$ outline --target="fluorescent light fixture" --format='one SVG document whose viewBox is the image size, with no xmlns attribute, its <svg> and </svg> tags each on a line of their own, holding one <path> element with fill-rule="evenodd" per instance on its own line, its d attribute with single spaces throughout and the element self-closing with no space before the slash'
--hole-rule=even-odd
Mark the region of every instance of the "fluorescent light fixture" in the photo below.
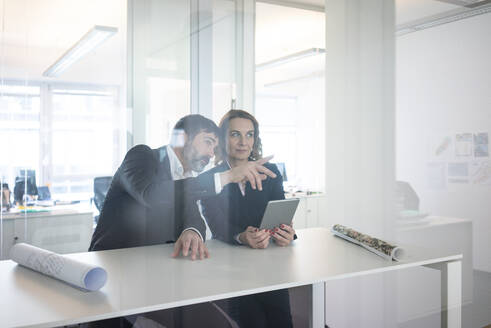
<svg viewBox="0 0 491 328">
<path fill-rule="evenodd" d="M 273 60 L 260 64 L 256 65 L 256 71 L 260 71 L 281 65 L 294 61 L 308 57 L 317 55 L 325 53 L 325 49 L 319 48 L 311 48 L 306 50 L 295 53 L 282 57 Z"/>
<path fill-rule="evenodd" d="M 70 66 L 88 53 L 95 49 L 106 40 L 117 33 L 118 29 L 114 27 L 102 26 L 96 25 L 91 29 L 85 35 L 68 50 L 53 64 L 43 73 L 43 76 L 50 77 L 57 77 Z"/>
<path fill-rule="evenodd" d="M 489 0 L 484 2 L 475 2 L 478 3 L 485 3 L 483 5 L 476 7 L 452 10 L 444 13 L 420 20 L 413 22 L 407 23 L 397 27 L 396 34 L 397 36 L 401 36 L 410 33 L 430 28 L 449 23 L 472 17 L 484 14 L 491 12 L 491 5 L 488 4 Z"/>
<path fill-rule="evenodd" d="M 53 94 L 66 95 L 79 95 L 100 96 L 112 96 L 113 94 L 112 92 L 106 91 L 87 90 L 79 89 L 80 90 L 72 89 L 55 89 L 54 91 L 53 89 Z"/>
</svg>

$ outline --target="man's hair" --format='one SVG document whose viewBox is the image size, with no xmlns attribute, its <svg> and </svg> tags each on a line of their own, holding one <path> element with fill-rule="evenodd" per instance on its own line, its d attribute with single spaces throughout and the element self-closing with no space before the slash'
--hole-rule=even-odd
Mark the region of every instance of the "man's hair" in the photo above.
<svg viewBox="0 0 491 328">
<path fill-rule="evenodd" d="M 206 132 L 215 134 L 218 138 L 219 134 L 219 129 L 215 123 L 211 120 L 201 115 L 197 114 L 191 114 L 181 118 L 175 125 L 173 129 L 173 134 L 184 131 L 191 141 L 195 136 L 201 132 Z"/>
<path fill-rule="evenodd" d="M 216 161 L 217 163 L 227 158 L 226 152 L 227 136 L 229 125 L 231 120 L 235 118 L 241 118 L 250 120 L 252 122 L 254 129 L 254 141 L 253 148 L 250 154 L 248 160 L 253 161 L 262 158 L 262 145 L 261 140 L 259 136 L 259 126 L 258 122 L 254 116 L 246 111 L 236 109 L 232 109 L 225 114 L 220 121 L 219 126 L 220 131 L 218 135 L 219 137 L 219 153 L 218 151 Z"/>
</svg>

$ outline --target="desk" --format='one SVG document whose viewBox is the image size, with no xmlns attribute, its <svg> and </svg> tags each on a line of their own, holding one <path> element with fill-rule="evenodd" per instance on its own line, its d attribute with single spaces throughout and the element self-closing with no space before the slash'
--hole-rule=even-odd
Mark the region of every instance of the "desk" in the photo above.
<svg viewBox="0 0 491 328">
<path fill-rule="evenodd" d="M 91 209 L 83 205 L 60 205 L 46 208 L 46 211 L 38 212 L 24 212 L 13 213 L 9 212 L 1 214 L 2 234 L 2 242 L 0 256 L 0 260 L 8 259 L 10 249 L 15 242 L 26 242 L 38 247 L 44 248 L 61 254 L 77 252 L 84 252 L 88 250 L 93 230 L 93 214 Z"/>
<path fill-rule="evenodd" d="M 11 261 L 0 261 L 0 323 L 6 326 L 32 326 L 43 327 L 72 324 L 164 309 L 273 290 L 306 285 L 313 285 L 312 327 L 324 327 L 324 281 L 418 266 L 430 266 L 442 271 L 442 298 L 451 308 L 445 315 L 450 327 L 460 327 L 461 317 L 460 304 L 460 273 L 462 256 L 453 254 L 432 254 L 428 251 L 414 253 L 407 262 L 389 262 L 360 247 L 333 236 L 326 228 L 315 228 L 297 231 L 298 239 L 289 247 L 272 246 L 265 250 L 256 250 L 244 247 L 231 246 L 214 240 L 207 243 L 212 258 L 194 262 L 186 258 L 170 259 L 173 245 L 161 245 L 86 253 L 72 254 L 66 256 L 102 266 L 108 271 L 108 282 L 100 291 L 90 293 L 82 292 L 67 285 L 19 266 Z M 262 272 L 275 272 L 267 276 Z"/>
</svg>

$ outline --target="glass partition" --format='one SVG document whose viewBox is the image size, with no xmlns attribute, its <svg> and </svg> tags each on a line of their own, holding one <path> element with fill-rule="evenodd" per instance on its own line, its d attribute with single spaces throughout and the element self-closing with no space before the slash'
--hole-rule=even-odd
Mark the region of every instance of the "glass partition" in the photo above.
<svg viewBox="0 0 491 328">
<path fill-rule="evenodd" d="M 61 253 L 86 251 L 93 231 L 94 217 L 98 211 L 93 204 L 95 178 L 113 175 L 126 151 L 126 36 L 127 2 L 122 0 L 99 1 L 2 1 L 0 12 L 2 27 L 0 45 L 0 136 L 1 143 L 0 174 L 2 191 L 0 259 L 7 259 L 12 245 L 20 241 Z"/>
<path fill-rule="evenodd" d="M 491 237 L 490 88 L 491 84 L 490 1 L 293 0 L 0 0 L 0 326 L 53 326 L 132 313 L 108 323 L 113 326 L 222 327 L 426 327 L 449 326 L 478 328 L 491 326 Z M 22 242 L 84 261 L 100 264 L 108 270 L 108 280 L 100 291 L 86 293 L 15 265 L 10 259 L 10 250 Z M 345 225 L 362 233 L 336 226 L 335 231 L 387 250 L 389 245 L 362 234 L 380 238 L 409 250 L 408 259 L 393 261 L 332 235 L 334 224 Z M 264 191 L 255 190 L 248 179 L 256 174 L 241 169 L 263 155 L 275 155 L 268 167 L 278 174 L 263 181 Z M 200 114 L 205 126 L 173 140 L 174 124 L 189 114 Z M 210 258 L 192 262 L 189 256 L 172 256 L 174 250 L 191 240 L 203 250 L 208 247 Z M 219 130 L 216 126 L 230 109 L 244 109 L 232 113 Z M 283 225 L 266 226 L 268 219 Z M 277 208 L 289 210 L 276 215 Z"/>
<path fill-rule="evenodd" d="M 325 129 L 325 12 L 264 3 L 256 3 L 256 43 L 255 47 L 256 67 L 256 103 L 255 113 L 262 126 L 261 135 L 265 154 L 273 154 L 275 162 L 284 163 L 289 179 L 284 186 L 293 194 L 322 193 L 325 189 L 324 183 L 325 159 L 324 151 Z"/>
</svg>

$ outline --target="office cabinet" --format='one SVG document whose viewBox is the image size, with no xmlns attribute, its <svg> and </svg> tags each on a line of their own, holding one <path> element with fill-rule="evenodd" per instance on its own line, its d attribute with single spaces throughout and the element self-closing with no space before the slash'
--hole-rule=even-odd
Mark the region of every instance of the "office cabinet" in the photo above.
<svg viewBox="0 0 491 328">
<path fill-rule="evenodd" d="M 293 227 L 296 229 L 302 229 L 307 227 L 306 206 L 306 199 L 302 197 L 299 197 L 300 200 L 296 211 L 293 220 Z"/>
<path fill-rule="evenodd" d="M 326 196 L 325 194 L 318 194 L 314 195 L 304 195 L 290 196 L 292 197 L 296 197 L 300 199 L 298 207 L 293 220 L 293 225 L 295 229 L 300 229 L 305 228 L 326 226 L 325 204 Z"/>
<path fill-rule="evenodd" d="M 8 213 L 3 215 L 2 222 L 2 247 L 0 257 L 1 260 L 9 259 L 9 253 L 12 246 L 18 242 L 24 242 L 58 253 L 62 254 L 78 252 L 86 252 L 89 246 L 93 230 L 93 215 L 91 210 L 63 209 L 56 209 L 45 212 L 33 213 L 22 214 L 24 213 Z"/>
</svg>

